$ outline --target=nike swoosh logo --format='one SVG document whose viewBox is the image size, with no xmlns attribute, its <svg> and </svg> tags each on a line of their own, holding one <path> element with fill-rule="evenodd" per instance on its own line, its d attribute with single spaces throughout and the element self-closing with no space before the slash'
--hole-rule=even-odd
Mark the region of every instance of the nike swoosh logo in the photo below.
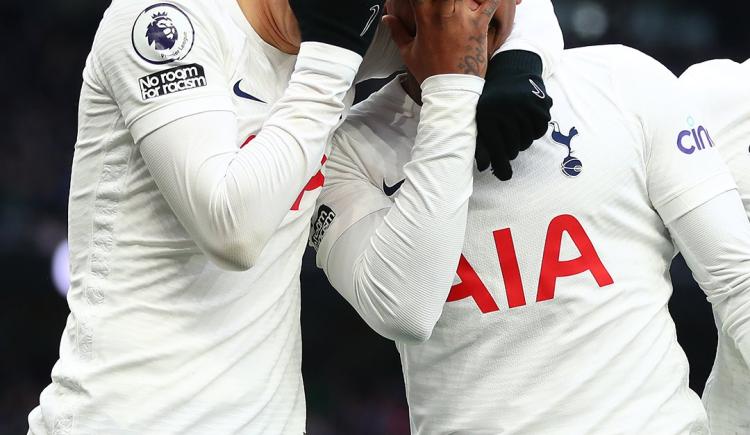
<svg viewBox="0 0 750 435">
<path fill-rule="evenodd" d="M 392 186 L 388 186 L 384 179 L 383 182 L 383 190 L 385 194 L 389 197 L 393 196 L 401 187 L 404 183 L 406 180 L 404 179 Z"/>
<path fill-rule="evenodd" d="M 375 5 L 370 8 L 370 10 L 372 13 L 363 30 L 360 34 L 359 36 L 362 37 L 365 35 L 375 20 L 380 11 L 380 5 Z"/>
<path fill-rule="evenodd" d="M 241 81 L 242 83 L 242 78 L 235 83 L 233 90 L 235 94 L 239 97 L 253 101 L 261 102 L 262 103 L 266 103 L 260 99 L 249 94 L 241 90 L 240 85 Z"/>
<path fill-rule="evenodd" d="M 546 95 L 544 91 L 532 80 L 534 79 L 529 79 L 529 81 L 534 89 L 535 90 L 531 92 L 540 99 L 545 99 Z"/>
</svg>

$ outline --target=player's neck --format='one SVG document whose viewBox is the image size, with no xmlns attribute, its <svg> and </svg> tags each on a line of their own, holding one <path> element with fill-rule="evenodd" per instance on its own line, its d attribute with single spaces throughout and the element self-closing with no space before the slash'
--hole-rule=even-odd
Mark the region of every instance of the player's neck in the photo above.
<svg viewBox="0 0 750 435">
<path fill-rule="evenodd" d="M 287 54 L 295 54 L 299 53 L 300 37 L 296 19 L 286 0 L 236 0 L 251 26 L 265 42 Z"/>
<path fill-rule="evenodd" d="M 400 82 L 402 87 L 405 91 L 411 98 L 415 102 L 419 105 L 422 106 L 421 91 L 421 87 L 415 77 L 411 74 L 407 72 L 408 73 L 400 77 Z"/>
</svg>

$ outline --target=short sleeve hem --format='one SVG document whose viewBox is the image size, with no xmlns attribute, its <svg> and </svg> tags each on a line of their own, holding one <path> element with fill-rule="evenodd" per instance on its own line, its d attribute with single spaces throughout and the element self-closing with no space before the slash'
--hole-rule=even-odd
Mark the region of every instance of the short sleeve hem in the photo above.
<svg viewBox="0 0 750 435">
<path fill-rule="evenodd" d="M 139 116 L 127 124 L 136 144 L 147 135 L 169 123 L 182 118 L 200 113 L 216 111 L 226 111 L 235 113 L 235 108 L 230 98 L 225 95 L 218 94 L 216 95 L 207 95 L 174 101 L 170 104 L 156 107 L 155 109 L 139 115 Z"/>
<path fill-rule="evenodd" d="M 664 223 L 667 225 L 682 216 L 717 196 L 728 191 L 737 189 L 736 183 L 729 172 L 720 172 L 699 181 L 694 185 L 684 190 L 679 194 L 664 203 L 655 205 Z"/>
</svg>

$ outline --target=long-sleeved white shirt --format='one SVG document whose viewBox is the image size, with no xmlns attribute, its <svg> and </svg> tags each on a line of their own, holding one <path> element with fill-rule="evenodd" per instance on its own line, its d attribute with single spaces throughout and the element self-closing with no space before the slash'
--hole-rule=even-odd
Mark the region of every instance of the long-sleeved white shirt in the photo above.
<svg viewBox="0 0 750 435">
<path fill-rule="evenodd" d="M 709 140 L 711 125 L 699 115 L 673 75 L 651 58 L 628 48 L 613 46 L 568 50 L 546 87 L 555 98 L 551 131 L 518 158 L 516 175 L 508 182 L 499 182 L 490 174 L 474 174 L 474 192 L 469 201 L 467 230 L 463 247 L 456 250 L 451 229 L 417 216 L 407 226 L 387 217 L 402 214 L 413 175 L 407 169 L 419 165 L 417 126 L 426 123 L 395 84 L 353 109 L 356 116 L 345 123 L 331 153 L 338 164 L 327 167 L 329 184 L 322 191 L 312 241 L 318 248 L 318 260 L 335 286 L 375 330 L 395 340 L 401 355 L 413 434 L 533 434 L 708 434 L 706 412 L 696 394 L 689 389 L 687 360 L 677 341 L 667 306 L 672 290 L 668 272 L 677 245 L 685 254 L 733 342 L 747 356 L 750 330 L 750 229 L 731 175 Z M 457 270 L 454 285 L 433 286 L 445 280 L 444 259 L 459 257 L 447 272 Z M 429 178 L 450 187 L 452 174 L 436 169 Z M 456 127 L 450 119 L 430 127 L 448 134 Z M 438 303 L 443 310 L 434 327 L 423 320 L 433 318 Z M 379 249 L 384 235 L 391 235 L 389 250 Z M 393 331 L 420 330 L 420 334 L 393 335 Z M 400 180 L 406 180 L 397 193 L 392 192 Z M 409 316 L 391 315 L 409 309 Z M 450 243 L 440 241 L 445 232 Z"/>
<path fill-rule="evenodd" d="M 353 98 L 352 85 L 363 58 L 351 52 L 317 43 L 303 44 L 299 56 L 287 55 L 267 44 L 254 32 L 234 0 L 185 0 L 156 4 L 141 0 L 116 0 L 104 15 L 86 66 L 80 103 L 79 132 L 74 158 L 69 213 L 71 264 L 70 314 L 50 386 L 41 394 L 40 405 L 28 416 L 31 434 L 150 433 L 303 433 L 305 426 L 305 401 L 300 369 L 299 268 L 317 188 L 316 177 L 329 136 Z M 394 70 L 399 63 L 382 28 L 362 71 Z"/>
</svg>

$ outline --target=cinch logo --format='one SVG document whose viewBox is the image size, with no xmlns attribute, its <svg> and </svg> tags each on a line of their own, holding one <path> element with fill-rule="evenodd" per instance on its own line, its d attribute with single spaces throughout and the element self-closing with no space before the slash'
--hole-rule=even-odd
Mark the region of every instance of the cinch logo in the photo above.
<svg viewBox="0 0 750 435">
<path fill-rule="evenodd" d="M 707 129 L 700 124 L 696 129 L 694 119 L 690 116 L 687 121 L 687 122 L 690 129 L 681 131 L 678 135 L 677 140 L 677 146 L 680 151 L 688 155 L 692 154 L 697 150 L 699 151 L 704 149 L 708 146 L 713 147 L 714 143 Z"/>
</svg>

